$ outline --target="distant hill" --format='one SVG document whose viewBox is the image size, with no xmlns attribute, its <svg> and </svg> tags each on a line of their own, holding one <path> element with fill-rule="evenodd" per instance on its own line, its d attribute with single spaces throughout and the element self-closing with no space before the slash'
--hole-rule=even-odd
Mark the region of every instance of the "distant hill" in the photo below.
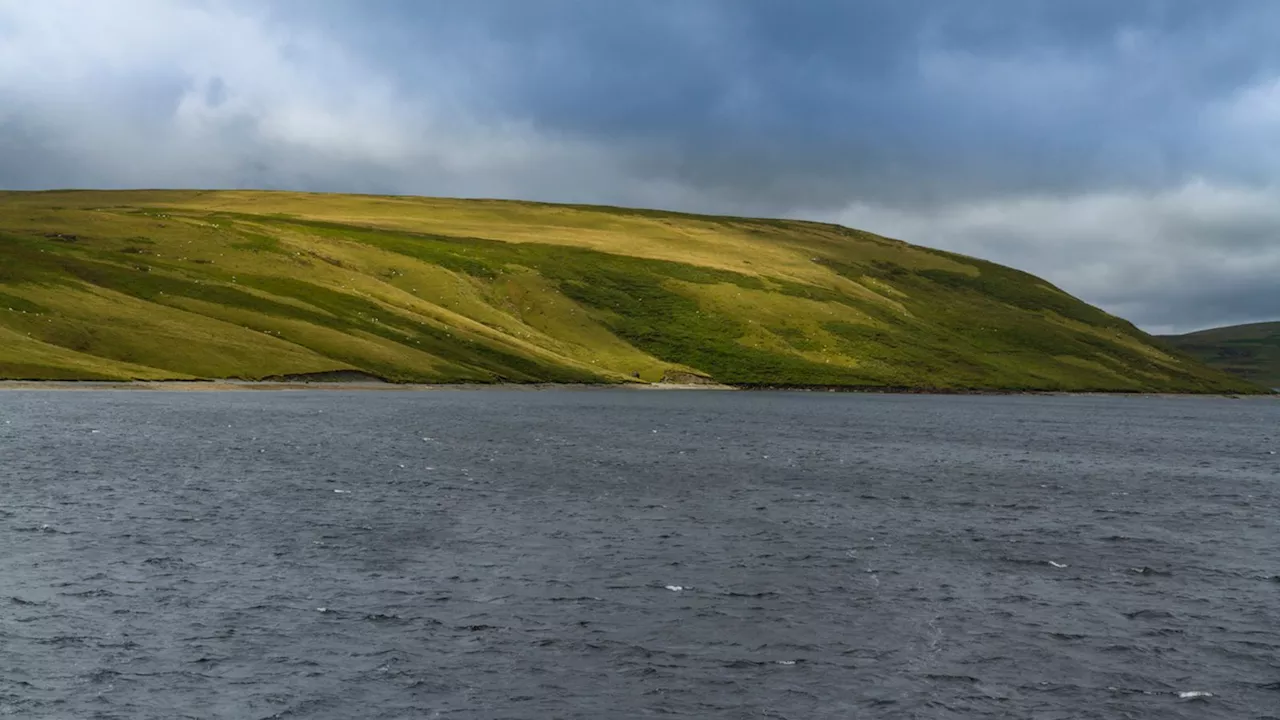
<svg viewBox="0 0 1280 720">
<path fill-rule="evenodd" d="M 1248 392 L 1252 385 L 1168 350 L 1132 325 L 1088 305 L 1034 276 L 995 264 L 829 224 L 522 202 L 236 191 L 0 192 L 0 377 L 31 379 L 146 379 L 376 376 L 394 382 L 624 382 L 706 378 L 742 386 L 833 386 L 859 388 Z"/>
<path fill-rule="evenodd" d="M 1271 388 L 1280 388 L 1280 322 L 1266 322 L 1210 329 L 1176 336 L 1165 336 L 1161 338 L 1174 347 L 1216 368 L 1239 376 Z"/>
</svg>

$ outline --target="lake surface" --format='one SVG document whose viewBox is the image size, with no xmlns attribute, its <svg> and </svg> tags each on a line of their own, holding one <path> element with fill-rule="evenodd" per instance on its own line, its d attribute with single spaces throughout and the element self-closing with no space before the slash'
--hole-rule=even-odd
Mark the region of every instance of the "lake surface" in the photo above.
<svg viewBox="0 0 1280 720">
<path fill-rule="evenodd" d="M 1161 718 L 1280 718 L 1280 454 L 1280 402 L 1271 400 L 1069 397 L 951 397 L 692 391 L 166 392 L 0 391 L 0 715 L 24 718 Z"/>
</svg>

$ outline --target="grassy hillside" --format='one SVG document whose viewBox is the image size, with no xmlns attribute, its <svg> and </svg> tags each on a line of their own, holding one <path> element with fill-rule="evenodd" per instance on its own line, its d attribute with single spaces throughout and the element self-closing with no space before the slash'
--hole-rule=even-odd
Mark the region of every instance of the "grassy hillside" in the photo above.
<svg viewBox="0 0 1280 720">
<path fill-rule="evenodd" d="M 619 382 L 699 375 L 734 384 L 1149 391 L 1249 391 L 1250 385 L 1162 348 L 1133 326 L 1075 299 L 1037 278 L 1005 267 L 832 225 L 518 202 L 228 191 L 0 192 L 0 378 L 252 378 L 356 370 L 399 382 Z"/>
<path fill-rule="evenodd" d="M 1213 367 L 1242 377 L 1267 387 L 1280 388 L 1280 322 L 1269 322 L 1218 328 L 1175 336 L 1166 336 L 1161 338 L 1177 349 L 1202 361 Z"/>
</svg>

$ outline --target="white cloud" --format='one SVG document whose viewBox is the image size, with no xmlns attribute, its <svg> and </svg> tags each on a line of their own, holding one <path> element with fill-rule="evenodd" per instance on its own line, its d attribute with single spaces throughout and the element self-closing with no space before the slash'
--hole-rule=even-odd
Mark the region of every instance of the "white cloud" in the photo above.
<svg viewBox="0 0 1280 720">
<path fill-rule="evenodd" d="M 1204 323 L 1275 319 L 1280 307 L 1280 204 L 1276 203 L 1277 188 L 1224 187 L 1197 180 L 1174 189 L 1150 192 L 1116 192 L 1059 196 L 1018 197 L 906 210 L 856 203 L 825 217 L 835 222 L 1011 265 L 1039 275 L 1072 293 L 1157 332 L 1189 329 Z"/>
<path fill-rule="evenodd" d="M 336 158 L 387 163 L 405 155 L 412 129 L 403 121 L 405 106 L 386 83 L 322 37 L 284 31 L 241 5 L 217 2 L 183 3 L 145 0 L 105 3 L 45 0 L 0 3 L 0 24 L 10 28 L 10 37 L 0 48 L 0 94 L 13 115 L 52 139 L 62 153 L 75 155 L 115 183 L 193 181 L 197 184 L 232 184 L 243 163 L 271 160 L 252 156 L 264 146 Z"/>
<path fill-rule="evenodd" d="M 178 3 L 161 0 L 120 0 L 110 3 L 86 3 L 73 0 L 0 1 L 0 25 L 8 35 L 0 47 L 0 108 L 0 122 L 17 123 L 63 157 L 75 159 L 75 173 L 67 184 L 110 186 L 182 185 L 204 187 L 274 184 L 360 190 L 362 182 L 392 187 L 404 192 L 450 192 L 454 187 L 480 189 L 476 178 L 499 179 L 508 171 L 570 163 L 593 149 L 543 137 L 521 118 L 477 118 L 468 109 L 465 77 L 452 77 L 445 71 L 411 96 L 324 35 L 276 25 L 249 4 L 233 2 Z M 442 59 L 442 69 L 457 71 Z M 431 63 L 429 52 L 418 61 Z"/>
</svg>

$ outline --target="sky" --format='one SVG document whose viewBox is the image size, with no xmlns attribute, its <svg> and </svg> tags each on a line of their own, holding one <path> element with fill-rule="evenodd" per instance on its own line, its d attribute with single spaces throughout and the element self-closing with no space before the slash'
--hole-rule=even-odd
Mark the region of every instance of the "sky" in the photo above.
<svg viewBox="0 0 1280 720">
<path fill-rule="evenodd" d="M 1273 0 L 589 0 L 0 0 L 0 188 L 254 188 L 532 199 L 831 221 L 1019 267 L 1154 333 L 1280 318 L 1280 3 Z"/>
</svg>

